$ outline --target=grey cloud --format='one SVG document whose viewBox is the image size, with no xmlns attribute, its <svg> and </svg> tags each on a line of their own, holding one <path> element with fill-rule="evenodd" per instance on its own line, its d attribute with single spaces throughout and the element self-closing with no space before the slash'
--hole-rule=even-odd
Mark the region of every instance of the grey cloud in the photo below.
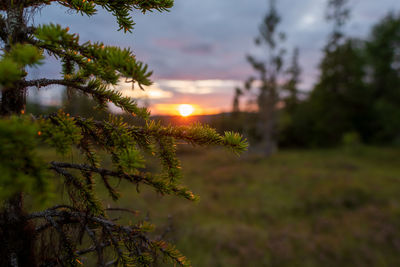
<svg viewBox="0 0 400 267">
<path fill-rule="evenodd" d="M 212 45 L 208 44 L 204 44 L 198 43 L 200 44 L 196 44 L 188 45 L 181 48 L 182 52 L 190 54 L 194 54 L 203 55 L 211 54 L 213 51 L 214 50 Z"/>
<path fill-rule="evenodd" d="M 69 25 L 72 32 L 80 32 L 82 40 L 100 40 L 108 44 L 126 47 L 131 47 L 139 59 L 149 64 L 150 68 L 154 70 L 154 78 L 219 79 L 245 79 L 252 71 L 250 67 L 245 60 L 245 55 L 249 53 L 257 53 L 253 40 L 257 33 L 258 26 L 268 7 L 268 0 L 204 0 L 200 2 L 196 0 L 175 0 L 175 7 L 169 12 L 163 13 L 153 12 L 144 15 L 135 11 L 134 18 L 136 25 L 132 35 L 116 31 L 118 27 L 113 17 L 100 9 L 99 14 L 89 18 L 75 14 L 67 14 L 65 9 L 54 6 L 42 9 L 41 16 L 35 23 L 41 23 L 53 21 L 65 25 Z M 326 0 L 278 0 L 277 5 L 278 9 L 282 16 L 282 22 L 281 29 L 288 33 L 287 46 L 290 51 L 293 46 L 299 46 L 301 51 L 300 60 L 304 69 L 303 78 L 306 82 L 301 86 L 309 88 L 316 76 L 318 63 L 322 55 L 321 51 L 330 30 L 330 25 L 324 21 L 324 12 Z M 371 25 L 375 23 L 386 13 L 390 10 L 400 10 L 400 0 L 352 0 L 353 10 L 352 19 L 347 28 L 348 33 L 360 36 L 366 36 Z M 162 45 L 156 40 L 175 40 L 177 44 Z M 52 68 L 45 68 L 46 71 L 54 72 Z"/>
</svg>

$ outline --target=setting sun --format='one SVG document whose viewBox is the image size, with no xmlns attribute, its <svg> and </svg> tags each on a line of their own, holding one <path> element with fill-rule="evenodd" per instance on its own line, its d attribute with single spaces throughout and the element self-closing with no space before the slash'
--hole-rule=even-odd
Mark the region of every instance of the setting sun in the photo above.
<svg viewBox="0 0 400 267">
<path fill-rule="evenodd" d="M 181 116 L 186 117 L 190 115 L 194 112 L 194 107 L 192 105 L 186 104 L 183 104 L 179 105 L 178 109 Z"/>
</svg>

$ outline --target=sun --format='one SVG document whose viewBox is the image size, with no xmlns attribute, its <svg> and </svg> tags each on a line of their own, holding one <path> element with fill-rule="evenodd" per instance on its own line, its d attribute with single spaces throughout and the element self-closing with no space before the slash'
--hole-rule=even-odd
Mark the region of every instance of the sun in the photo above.
<svg viewBox="0 0 400 267">
<path fill-rule="evenodd" d="M 188 104 L 183 104 L 179 105 L 178 109 L 181 116 L 186 117 L 190 115 L 194 112 L 194 107 L 192 105 Z"/>
</svg>

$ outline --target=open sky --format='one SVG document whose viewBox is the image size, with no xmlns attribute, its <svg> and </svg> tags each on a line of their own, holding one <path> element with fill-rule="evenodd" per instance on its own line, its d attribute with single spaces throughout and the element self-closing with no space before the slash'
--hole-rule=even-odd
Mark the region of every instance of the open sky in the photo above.
<svg viewBox="0 0 400 267">
<path fill-rule="evenodd" d="M 102 41 L 106 44 L 132 48 L 138 59 L 147 63 L 154 72 L 153 78 L 154 84 L 145 94 L 136 90 L 132 92 L 130 86 L 121 84 L 120 89 L 130 96 L 146 98 L 153 114 L 168 114 L 175 113 L 177 104 L 187 103 L 195 105 L 195 113 L 207 114 L 230 110 L 235 85 L 239 86 L 253 71 L 245 59 L 246 54 L 260 55 L 264 52 L 260 50 L 252 43 L 257 34 L 259 25 L 268 8 L 268 0 L 175 0 L 175 5 L 170 12 L 160 13 L 156 12 L 143 14 L 137 12 L 133 14 L 136 25 L 132 35 L 117 31 L 118 26 L 112 16 L 101 10 L 91 18 L 81 16 L 56 5 L 43 8 L 33 23 L 38 24 L 51 22 L 70 27 L 70 32 L 78 32 L 82 40 Z M 283 19 L 279 29 L 287 33 L 286 47 L 290 52 L 296 45 L 300 50 L 300 63 L 303 69 L 301 90 L 309 90 L 318 76 L 317 66 L 322 54 L 321 50 L 326 42 L 331 28 L 325 20 L 325 8 L 327 0 L 277 0 L 277 8 Z M 400 12 L 400 0 L 351 0 L 352 17 L 346 27 L 346 31 L 350 36 L 367 37 L 371 27 L 390 11 Z M 60 68 L 53 59 L 39 69 L 32 70 L 32 78 L 38 78 L 42 76 L 59 77 Z M 39 92 L 44 98 L 43 103 L 50 104 L 59 101 L 59 89 L 52 88 Z"/>
</svg>

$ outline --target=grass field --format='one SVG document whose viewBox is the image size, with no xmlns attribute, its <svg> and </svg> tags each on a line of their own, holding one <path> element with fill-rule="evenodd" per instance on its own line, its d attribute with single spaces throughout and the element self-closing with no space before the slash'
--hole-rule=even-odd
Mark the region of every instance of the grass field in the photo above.
<svg viewBox="0 0 400 267">
<path fill-rule="evenodd" d="M 282 151 L 268 159 L 252 155 L 245 155 L 239 158 L 223 150 L 195 149 L 183 148 L 180 154 L 185 175 L 184 183 L 202 198 L 199 203 L 193 203 L 180 198 L 159 196 L 151 190 L 141 187 L 141 193 L 137 194 L 135 187 L 120 184 L 122 196 L 120 205 L 143 211 L 136 219 L 148 218 L 158 226 L 157 234 L 164 234 L 166 239 L 172 241 L 191 261 L 194 266 L 400 266 L 400 149 L 360 148 L 355 151 L 342 150 Z M 110 201 L 110 206 L 116 206 Z"/>
</svg>

